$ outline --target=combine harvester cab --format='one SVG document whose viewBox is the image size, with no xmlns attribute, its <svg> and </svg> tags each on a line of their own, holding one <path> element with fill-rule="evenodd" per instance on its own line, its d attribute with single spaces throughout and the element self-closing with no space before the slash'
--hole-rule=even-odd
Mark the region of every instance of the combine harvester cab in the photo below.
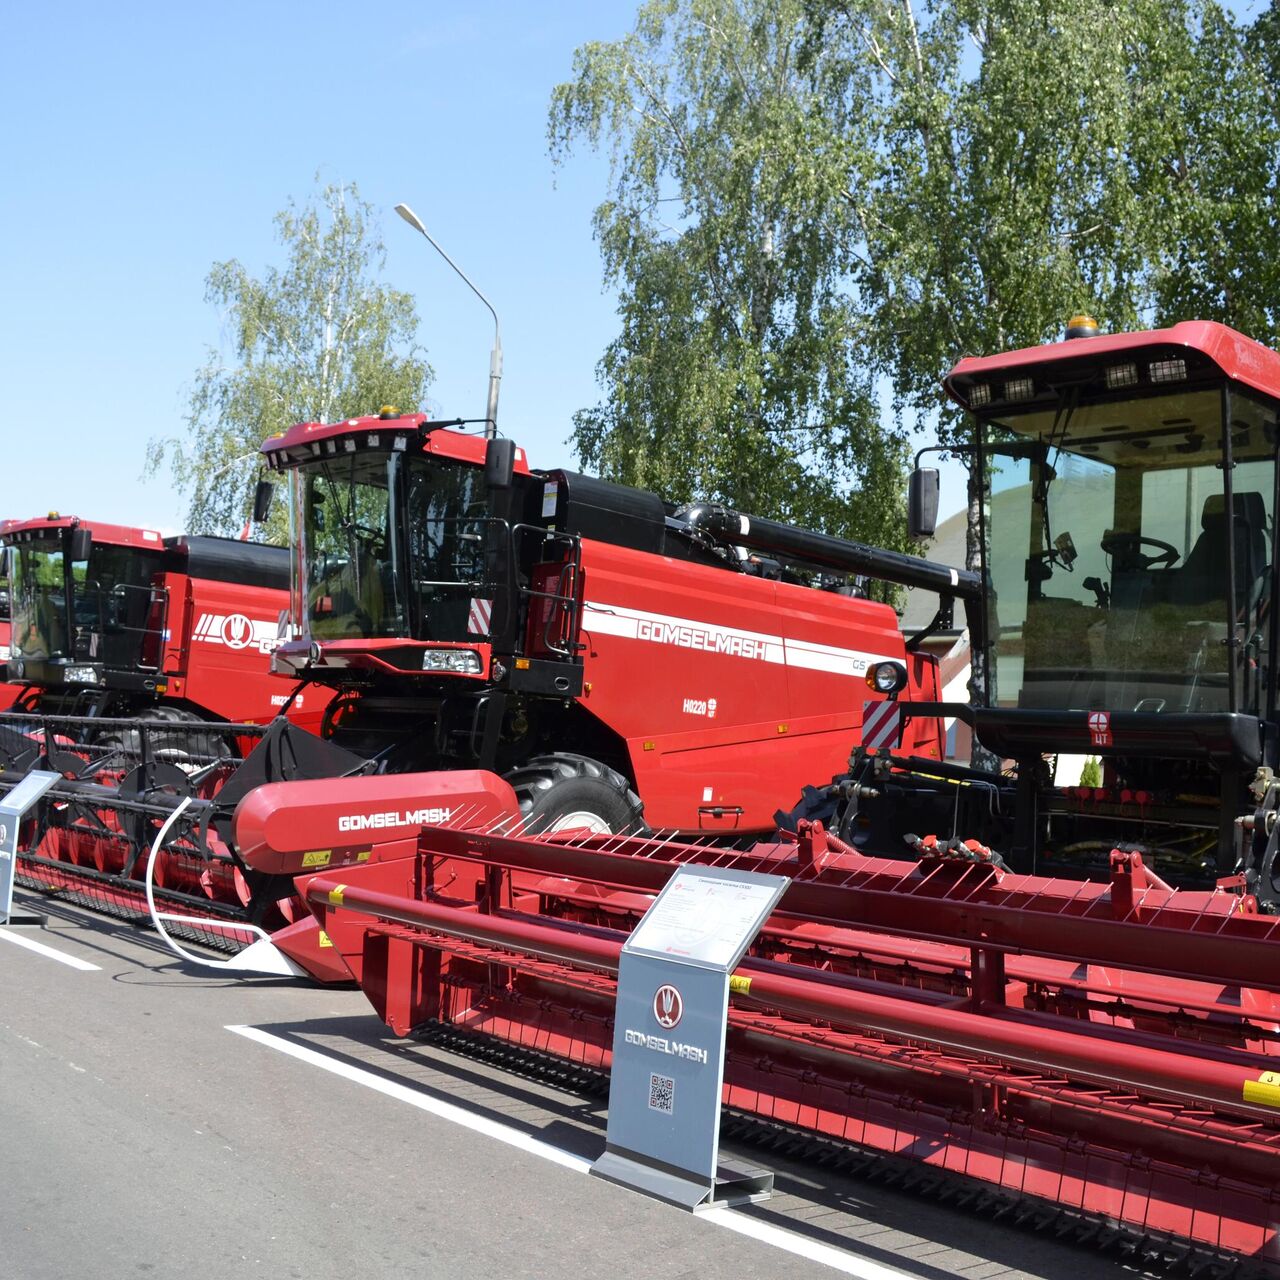
<svg viewBox="0 0 1280 1280">
<path fill-rule="evenodd" d="M 1139 849 L 1148 868 L 1173 885 L 1204 888 L 1237 874 L 1268 911 L 1280 903 L 1280 868 L 1276 868 L 1280 710 L 1277 693 L 1275 508 L 1280 355 L 1221 325 L 1194 322 L 1159 331 L 1082 337 L 1039 348 L 962 361 L 947 377 L 947 390 L 972 416 L 971 464 L 989 492 L 981 532 L 983 593 L 973 653 L 983 679 L 973 706 L 924 703 L 906 713 L 968 721 L 991 769 L 939 768 L 901 754 L 856 760 L 851 774 L 810 792 L 793 817 L 818 818 L 844 839 L 874 854 L 969 838 L 995 849 L 1014 870 L 1106 879 L 1116 847 Z M 937 472 L 916 471 L 912 495 L 937 490 Z M 886 803 L 861 804 L 860 788 L 882 792 Z M 1096 761 L 1097 776 L 1081 780 L 1081 764 Z"/>
<path fill-rule="evenodd" d="M 207 806 L 267 732 L 265 727 L 284 709 L 294 727 L 316 729 L 324 711 L 316 691 L 294 697 L 269 671 L 269 655 L 288 605 L 289 551 L 223 537 L 163 537 L 157 532 L 53 516 L 43 519 L 3 522 L 0 532 L 11 580 L 12 632 L 6 675 L 21 690 L 11 711 L 0 717 L 0 789 L 7 791 L 31 768 L 52 769 L 65 777 L 37 823 L 29 824 L 19 880 L 131 918 L 147 909 L 141 873 L 159 820 L 184 796 Z M 306 916 L 297 900 L 260 894 L 224 847 L 210 847 L 197 828 L 182 823 L 155 869 L 155 889 L 163 901 L 219 919 L 278 926 Z M 297 759 L 321 769 L 309 741 L 287 734 L 267 747 L 276 777 L 314 776 L 298 770 Z M 221 928 L 197 933 L 230 949 L 244 939 Z M 327 767 L 333 773 L 362 765 L 336 752 Z"/>
<path fill-rule="evenodd" d="M 957 768 L 901 752 L 857 753 L 854 772 L 806 794 L 847 839 L 801 813 L 774 839 L 737 851 L 666 840 L 596 834 L 422 831 L 415 855 L 316 875 L 304 897 L 377 1011 L 391 1027 L 608 1069 L 619 949 L 657 891 L 686 862 L 786 875 L 792 881 L 732 983 L 724 1098 L 750 1131 L 834 1155 L 831 1143 L 979 1212 L 994 1212 L 1223 1275 L 1243 1260 L 1280 1264 L 1280 918 L 1275 914 L 1277 638 L 1265 603 L 1277 590 L 1273 547 L 1280 357 L 1216 324 L 1189 324 L 1165 331 L 1079 340 L 959 365 L 947 385 L 978 417 L 974 464 L 998 480 L 984 528 L 987 585 L 962 578 L 978 667 L 993 676 L 979 705 L 899 704 L 905 715 L 967 717 L 982 748 L 1017 768 Z M 1055 786 L 1049 756 L 1074 752 L 1102 759 L 1102 787 Z M 271 797 L 286 825 L 296 793 L 286 786 Z M 1065 482 L 1084 486 L 1081 500 L 1054 503 Z M 1051 859 L 1065 861 L 1070 878 L 1043 874 Z M 913 481 L 915 516 L 931 477 Z M 1083 865 L 1070 856 L 1101 847 L 1106 854 Z M 1173 874 L 1204 887 L 1171 887 Z"/>
<path fill-rule="evenodd" d="M 618 832 L 647 826 L 734 839 L 773 831 L 775 810 L 807 783 L 845 769 L 868 700 L 938 698 L 937 662 L 901 633 L 892 607 L 863 597 L 867 578 L 907 583 L 953 598 L 977 587 L 975 578 L 915 559 L 709 506 L 674 509 L 656 495 L 563 471 L 535 472 L 512 441 L 479 439 L 425 417 L 386 411 L 382 417 L 297 426 L 262 446 L 268 465 L 290 482 L 299 546 L 292 609 L 297 629 L 272 655 L 275 671 L 336 691 L 322 735 L 391 771 L 466 768 L 490 769 L 511 781 L 531 829 L 568 824 Z M 915 720 L 907 749 L 937 758 L 942 746 L 938 724 Z"/>
</svg>

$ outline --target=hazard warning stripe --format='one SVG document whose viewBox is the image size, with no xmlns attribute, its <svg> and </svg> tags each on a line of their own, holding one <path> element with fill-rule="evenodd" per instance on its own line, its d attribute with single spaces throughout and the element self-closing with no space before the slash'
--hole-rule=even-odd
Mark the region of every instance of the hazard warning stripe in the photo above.
<svg viewBox="0 0 1280 1280">
<path fill-rule="evenodd" d="M 863 747 L 897 747 L 900 738 L 901 728 L 901 710 L 897 703 L 892 701 L 866 701 L 863 708 L 862 743 Z"/>
<path fill-rule="evenodd" d="M 486 635 L 490 633 L 493 602 L 492 599 L 471 598 L 468 622 L 468 633 L 476 635 Z"/>
</svg>

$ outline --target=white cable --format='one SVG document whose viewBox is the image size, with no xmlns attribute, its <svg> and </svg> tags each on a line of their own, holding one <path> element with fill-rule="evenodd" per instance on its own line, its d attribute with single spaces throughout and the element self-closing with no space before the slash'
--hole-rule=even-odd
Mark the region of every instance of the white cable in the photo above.
<svg viewBox="0 0 1280 1280">
<path fill-rule="evenodd" d="M 156 907 L 153 881 L 154 867 L 162 845 L 172 826 L 190 804 L 192 797 L 184 797 L 163 823 L 151 847 L 145 873 L 145 890 L 150 917 L 157 932 L 172 952 L 183 962 L 203 967 L 241 972 L 254 972 L 278 976 L 306 976 L 306 971 L 285 955 L 271 942 L 269 934 L 260 927 L 246 922 L 222 921 L 212 917 L 186 916 L 160 911 Z M 163 926 L 165 920 L 175 923 L 215 929 L 232 929 L 257 935 L 257 940 L 235 955 L 225 960 L 213 960 L 194 953 L 180 946 Z"/>
</svg>

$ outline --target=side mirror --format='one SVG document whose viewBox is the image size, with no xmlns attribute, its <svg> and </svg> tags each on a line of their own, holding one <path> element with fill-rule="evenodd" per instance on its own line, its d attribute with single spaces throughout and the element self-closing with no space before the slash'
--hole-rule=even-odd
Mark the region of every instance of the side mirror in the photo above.
<svg viewBox="0 0 1280 1280">
<path fill-rule="evenodd" d="M 89 557 L 92 543 L 92 531 L 84 526 L 78 526 L 70 532 L 68 543 L 68 555 L 71 562 L 87 561 Z"/>
<path fill-rule="evenodd" d="M 487 441 L 485 460 L 485 482 L 489 489 L 510 489 L 513 481 L 515 454 L 515 443 L 512 439 L 495 437 Z"/>
<path fill-rule="evenodd" d="M 940 476 L 937 468 L 917 468 L 911 473 L 908 490 L 908 531 L 911 538 L 920 539 L 933 537 L 936 531 L 940 489 Z"/>
<path fill-rule="evenodd" d="M 274 486 L 272 482 L 264 479 L 258 482 L 255 489 L 253 505 L 253 523 L 258 524 L 263 523 L 269 515 L 274 493 Z"/>
</svg>

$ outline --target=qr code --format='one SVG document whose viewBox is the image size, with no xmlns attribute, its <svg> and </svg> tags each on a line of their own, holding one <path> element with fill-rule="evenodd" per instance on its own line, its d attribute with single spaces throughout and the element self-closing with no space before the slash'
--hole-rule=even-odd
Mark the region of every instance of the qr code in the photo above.
<svg viewBox="0 0 1280 1280">
<path fill-rule="evenodd" d="M 674 1090 L 675 1082 L 673 1078 L 656 1074 L 650 1074 L 648 1108 L 670 1116 L 673 1112 Z"/>
</svg>

